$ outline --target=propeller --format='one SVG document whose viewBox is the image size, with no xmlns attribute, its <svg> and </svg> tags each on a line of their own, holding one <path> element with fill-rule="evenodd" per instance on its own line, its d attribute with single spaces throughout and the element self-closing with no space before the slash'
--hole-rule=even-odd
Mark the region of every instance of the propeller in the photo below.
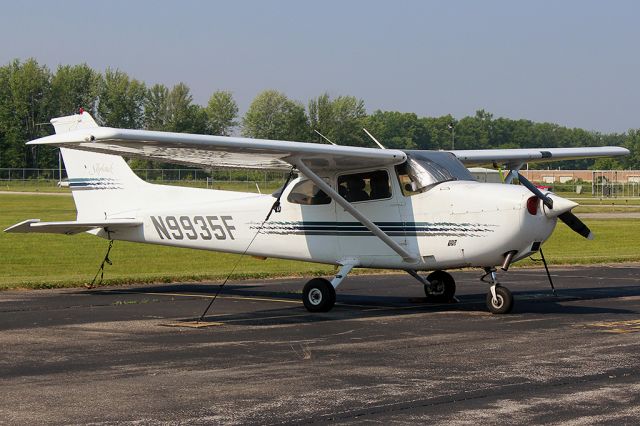
<svg viewBox="0 0 640 426">
<path fill-rule="evenodd" d="M 594 235 L 588 227 L 575 215 L 569 211 L 559 215 L 558 218 L 568 226 L 574 231 L 584 237 L 590 240 L 594 240 Z"/>
<path fill-rule="evenodd" d="M 575 215 L 570 210 L 577 205 L 569 200 L 567 200 L 560 198 L 556 198 L 557 204 L 562 204 L 556 206 L 560 214 L 553 214 L 554 201 L 549 195 L 545 194 L 531 182 L 522 175 L 523 174 L 518 173 L 518 177 L 521 184 L 531 191 L 535 195 L 539 198 L 548 209 L 547 215 L 552 217 L 556 216 L 572 230 L 585 238 L 592 240 L 594 236 L 590 229 Z"/>
</svg>

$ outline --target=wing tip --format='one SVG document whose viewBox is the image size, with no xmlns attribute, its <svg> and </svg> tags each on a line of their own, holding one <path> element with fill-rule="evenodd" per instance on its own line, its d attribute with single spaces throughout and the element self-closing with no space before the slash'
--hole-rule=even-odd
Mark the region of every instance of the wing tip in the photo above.
<svg viewBox="0 0 640 426">
<path fill-rule="evenodd" d="M 3 232 L 8 233 L 26 233 L 30 232 L 31 224 L 40 222 L 40 219 L 28 219 L 13 225 L 3 230 Z"/>
</svg>

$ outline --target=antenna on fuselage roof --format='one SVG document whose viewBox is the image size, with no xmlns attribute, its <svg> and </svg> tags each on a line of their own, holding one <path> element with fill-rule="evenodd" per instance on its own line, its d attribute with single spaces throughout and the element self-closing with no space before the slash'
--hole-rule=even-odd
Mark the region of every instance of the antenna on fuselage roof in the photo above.
<svg viewBox="0 0 640 426">
<path fill-rule="evenodd" d="M 366 128 L 363 128 L 363 130 L 378 146 L 382 149 L 386 149 L 369 131 L 368 132 Z"/>
<path fill-rule="evenodd" d="M 315 132 L 328 142 L 333 145 L 337 145 L 321 133 L 318 130 L 314 129 Z"/>
</svg>

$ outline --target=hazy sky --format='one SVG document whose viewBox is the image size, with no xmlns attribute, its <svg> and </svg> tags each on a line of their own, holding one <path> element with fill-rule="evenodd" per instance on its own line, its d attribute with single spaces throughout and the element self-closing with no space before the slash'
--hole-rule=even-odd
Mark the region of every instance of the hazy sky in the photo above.
<svg viewBox="0 0 640 426">
<path fill-rule="evenodd" d="M 53 1 L 3 1 L 0 10 L 0 63 L 32 57 L 54 69 L 60 64 L 86 63 L 96 69 L 119 68 L 144 82 L 172 85 L 183 80 L 191 89 L 196 102 L 204 104 L 215 89 L 231 90 L 243 112 L 260 90 L 277 89 L 304 103 L 326 91 L 333 96 L 351 95 L 364 99 L 369 113 L 377 109 L 405 111 L 433 117 L 450 113 L 459 118 L 483 108 L 497 116 L 545 121 L 606 132 L 621 132 L 640 127 L 640 1 L 516 1 L 512 0 L 454 1 L 302 1 L 108 1 L 94 2 L 57 0 Z"/>
</svg>

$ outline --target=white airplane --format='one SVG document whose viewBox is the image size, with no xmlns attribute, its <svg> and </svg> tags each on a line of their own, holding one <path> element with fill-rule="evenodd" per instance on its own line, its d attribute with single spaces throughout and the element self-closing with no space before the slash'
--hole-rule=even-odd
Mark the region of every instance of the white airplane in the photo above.
<svg viewBox="0 0 640 426">
<path fill-rule="evenodd" d="M 4 232 L 36 232 L 70 234 L 86 232 L 111 240 L 121 240 L 322 263 L 340 267 L 332 281 L 317 277 L 305 284 L 302 299 L 308 311 L 327 312 L 335 305 L 336 289 L 354 267 L 405 270 L 423 284 L 428 300 L 447 301 L 455 296 L 455 281 L 446 269 L 482 267 L 489 278 L 488 309 L 494 313 L 508 313 L 514 304 L 510 291 L 498 283 L 496 265 L 506 270 L 511 263 L 536 253 L 553 232 L 558 218 L 584 237 L 593 238 L 590 230 L 570 211 L 578 204 L 548 192 L 542 192 L 517 172 L 526 163 L 593 157 L 628 155 L 628 150 L 617 147 L 435 151 L 410 151 L 136 130 L 99 127 L 87 112 L 52 120 L 56 133 L 27 143 L 60 147 L 77 211 L 76 221 L 48 222 L 30 219 L 8 228 Z M 137 157 L 206 168 L 238 168 L 268 170 L 297 170 L 298 177 L 271 195 L 148 184 L 136 176 L 121 156 Z M 476 182 L 466 167 L 485 164 L 502 165 L 509 171 L 505 184 L 516 178 L 525 186 Z M 425 277 L 419 273 L 433 271 Z"/>
</svg>

